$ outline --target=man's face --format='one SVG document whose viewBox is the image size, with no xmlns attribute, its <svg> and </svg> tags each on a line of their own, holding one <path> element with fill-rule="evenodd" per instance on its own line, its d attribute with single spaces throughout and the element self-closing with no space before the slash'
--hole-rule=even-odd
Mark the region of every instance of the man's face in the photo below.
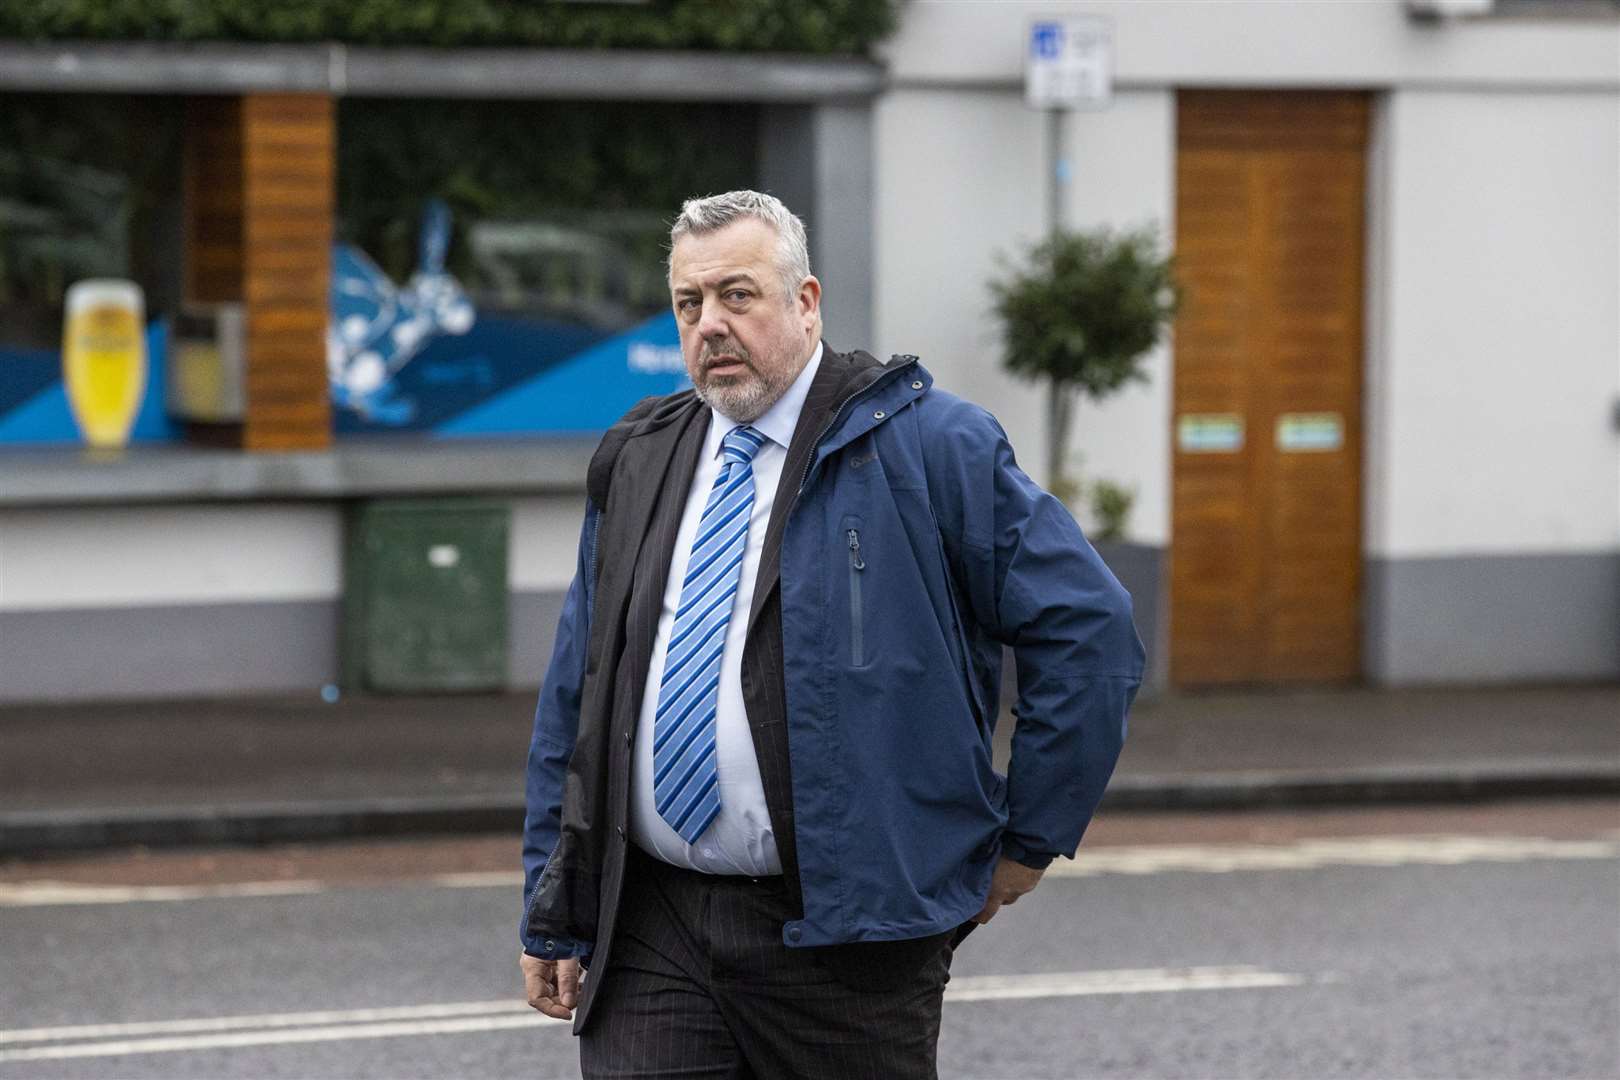
<svg viewBox="0 0 1620 1080">
<path fill-rule="evenodd" d="M 818 322 L 820 286 L 814 277 L 807 278 L 792 297 L 785 295 L 777 265 L 777 234 L 771 226 L 754 218 L 743 218 L 705 236 L 685 235 L 676 240 L 671 256 L 671 289 L 686 368 L 700 397 L 719 412 L 740 423 L 749 423 L 763 415 L 795 380 L 813 351 Z"/>
</svg>

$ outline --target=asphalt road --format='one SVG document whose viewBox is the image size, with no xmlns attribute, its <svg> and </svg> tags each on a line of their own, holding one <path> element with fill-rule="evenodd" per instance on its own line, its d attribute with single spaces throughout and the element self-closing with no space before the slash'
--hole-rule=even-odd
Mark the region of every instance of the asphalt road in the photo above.
<svg viewBox="0 0 1620 1080">
<path fill-rule="evenodd" d="M 1590 802 L 1433 809 L 1218 815 L 1118 815 L 1098 821 L 1078 862 L 1058 865 L 1036 892 L 969 939 L 956 957 L 939 1054 L 942 1077 L 1620 1077 L 1620 803 Z M 570 1077 L 578 1074 L 567 1026 L 535 1018 L 519 1001 L 515 935 L 519 887 L 511 877 L 515 841 L 482 839 L 253 851 L 186 852 L 0 866 L 0 1077 Z"/>
</svg>

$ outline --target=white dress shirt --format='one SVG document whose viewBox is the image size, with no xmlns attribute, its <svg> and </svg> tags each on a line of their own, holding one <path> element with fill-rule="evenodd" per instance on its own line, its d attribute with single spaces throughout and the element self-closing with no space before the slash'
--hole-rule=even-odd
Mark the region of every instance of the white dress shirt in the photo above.
<svg viewBox="0 0 1620 1080">
<path fill-rule="evenodd" d="M 646 852 L 675 865 L 708 873 L 760 876 L 782 873 L 741 688 L 742 653 L 764 538 L 790 441 L 823 353 L 819 342 L 808 363 L 780 399 L 751 426 L 767 438 L 752 460 L 755 491 L 737 591 L 724 639 L 716 711 L 716 766 L 721 810 L 695 844 L 689 846 L 657 812 L 654 796 L 654 725 L 665 659 L 686 570 L 703 509 L 722 464 L 722 440 L 738 423 L 714 411 L 689 492 L 673 551 L 637 729 L 632 764 L 630 812 L 631 838 Z"/>
</svg>

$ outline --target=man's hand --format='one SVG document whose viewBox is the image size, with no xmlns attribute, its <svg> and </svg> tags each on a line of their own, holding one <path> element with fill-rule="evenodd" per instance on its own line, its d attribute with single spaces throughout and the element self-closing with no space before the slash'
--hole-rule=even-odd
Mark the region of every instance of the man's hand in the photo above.
<svg viewBox="0 0 1620 1080">
<path fill-rule="evenodd" d="M 1018 898 L 1034 889 L 1043 875 L 1045 870 L 1034 869 L 1007 858 L 1001 858 L 995 868 L 988 897 L 984 906 L 972 921 L 981 925 L 988 923 L 1002 906 L 1015 903 Z"/>
<path fill-rule="evenodd" d="M 520 959 L 528 1004 L 545 1015 L 562 1020 L 570 1019 L 578 997 L 580 978 L 580 966 L 577 958 L 565 958 L 553 961 L 544 960 L 522 953 Z"/>
</svg>

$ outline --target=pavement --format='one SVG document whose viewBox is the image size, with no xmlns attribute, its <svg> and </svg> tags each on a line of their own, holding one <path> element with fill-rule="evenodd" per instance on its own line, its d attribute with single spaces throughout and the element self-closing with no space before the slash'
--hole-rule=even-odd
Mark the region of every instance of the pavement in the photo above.
<svg viewBox="0 0 1620 1080">
<path fill-rule="evenodd" d="M 0 706 L 0 857 L 31 857 L 115 847 L 288 842 L 367 836 L 518 831 L 522 821 L 523 772 L 535 698 L 534 693 L 395 697 L 349 695 L 332 704 L 315 696 L 119 703 Z M 1104 811 L 1234 809 L 1384 803 L 1423 803 L 1620 794 L 1620 684 L 1505 689 L 1323 689 L 1162 694 L 1137 702 L 1124 754 L 1105 798 Z M 998 727 L 997 756 L 1005 763 L 1012 723 Z"/>
</svg>

